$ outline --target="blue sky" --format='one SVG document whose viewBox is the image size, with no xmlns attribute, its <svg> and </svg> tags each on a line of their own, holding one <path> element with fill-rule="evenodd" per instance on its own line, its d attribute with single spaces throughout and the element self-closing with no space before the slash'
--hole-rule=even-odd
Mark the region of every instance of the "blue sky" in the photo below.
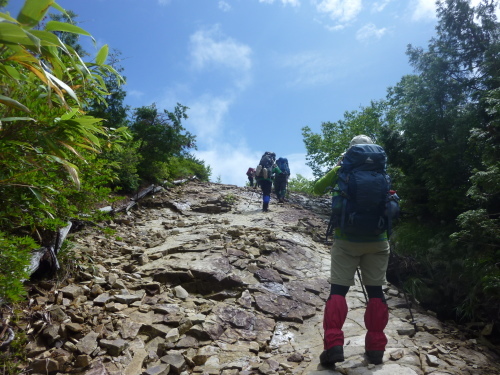
<svg viewBox="0 0 500 375">
<path fill-rule="evenodd" d="M 434 0 L 141 0 L 57 0 L 59 5 L 78 14 L 79 26 L 91 33 L 97 42 L 97 46 L 82 40 L 85 49 L 94 54 L 104 43 L 121 52 L 127 93 L 126 104 L 134 108 L 155 103 L 159 109 L 173 110 L 177 102 L 190 108 L 184 126 L 198 138 L 196 156 L 212 167 L 212 180 L 242 186 L 246 181 L 245 173 L 248 167 L 255 167 L 264 151 L 272 151 L 289 159 L 292 176 L 298 173 L 310 179 L 313 173 L 305 164 L 305 148 L 300 130 L 306 125 L 318 133 L 322 122 L 341 120 L 345 111 L 351 111 L 385 97 L 387 88 L 396 84 L 402 76 L 413 72 L 405 53 L 408 44 L 425 48 L 430 38 L 434 36 L 436 22 Z M 15 17 L 24 0 L 11 0 L 7 10 Z"/>
</svg>

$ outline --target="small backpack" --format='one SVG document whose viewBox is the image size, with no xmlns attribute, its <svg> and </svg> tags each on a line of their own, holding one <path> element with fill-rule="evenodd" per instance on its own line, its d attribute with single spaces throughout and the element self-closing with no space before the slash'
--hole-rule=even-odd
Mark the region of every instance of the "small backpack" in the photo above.
<svg viewBox="0 0 500 375">
<path fill-rule="evenodd" d="M 290 175 L 290 171 L 287 158 L 286 158 L 281 157 L 277 159 L 276 163 L 282 174 Z"/>
<path fill-rule="evenodd" d="M 272 169 L 275 162 L 276 157 L 275 153 L 271 152 L 265 152 L 260 161 L 259 164 L 256 169 L 256 173 L 255 176 L 257 177 L 270 178 L 272 174 Z"/>
<path fill-rule="evenodd" d="M 255 174 L 255 169 L 250 167 L 247 171 L 246 174 L 249 177 L 253 177 Z"/>
<path fill-rule="evenodd" d="M 339 227 L 345 234 L 357 236 L 377 236 L 387 231 L 390 236 L 392 222 L 399 214 L 399 197 L 390 189 L 391 181 L 386 172 L 386 154 L 381 146 L 374 144 L 359 144 L 351 147 L 346 153 L 342 161 L 338 176 L 337 185 L 334 190 L 332 201 L 332 215 L 326 236 L 332 233 L 334 227 Z"/>
</svg>

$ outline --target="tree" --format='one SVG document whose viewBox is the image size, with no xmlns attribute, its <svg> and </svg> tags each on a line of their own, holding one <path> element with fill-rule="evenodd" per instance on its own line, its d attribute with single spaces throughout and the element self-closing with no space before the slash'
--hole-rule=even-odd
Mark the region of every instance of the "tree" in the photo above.
<svg viewBox="0 0 500 375">
<path fill-rule="evenodd" d="M 405 207 L 415 215 L 406 218 L 406 222 L 399 226 L 396 235 L 399 249 L 417 259 L 422 265 L 420 278 L 439 300 L 439 314 L 444 318 L 453 317 L 450 311 L 455 311 L 458 317 L 481 317 L 499 319 L 498 312 L 490 307 L 499 303 L 500 295 L 489 291 L 497 290 L 500 283 L 500 273 L 495 265 L 498 254 L 498 191 L 499 186 L 498 171 L 498 105 L 500 46 L 500 28 L 495 15 L 498 5 L 496 1 L 484 0 L 474 9 L 467 0 L 443 0 L 438 2 L 438 15 L 437 36 L 431 39 L 426 50 L 409 45 L 407 53 L 416 74 L 403 77 L 399 83 L 388 91 L 386 120 L 389 126 L 382 132 L 388 155 L 401 155 L 392 158 L 393 162 L 404 174 L 399 193 L 405 201 Z M 419 300 L 429 300 L 421 294 Z"/>
<path fill-rule="evenodd" d="M 375 142 L 378 138 L 382 127 L 383 102 L 371 102 L 370 106 L 366 107 L 361 107 L 359 111 L 344 112 L 344 119 L 336 122 L 324 122 L 321 126 L 321 134 L 313 133 L 311 129 L 307 126 L 302 129 L 302 133 L 307 152 L 307 165 L 311 167 L 315 177 L 320 177 L 336 164 L 341 155 L 346 149 L 353 137 L 360 134 L 364 134 L 370 136 Z"/>
<path fill-rule="evenodd" d="M 105 102 L 94 100 L 90 102 L 87 111 L 89 115 L 99 118 L 101 118 L 105 121 L 105 125 L 110 128 L 119 128 L 124 126 L 128 126 L 128 112 L 131 108 L 124 104 L 126 92 L 123 88 L 123 84 L 126 78 L 121 76 L 111 75 L 106 75 L 102 76 L 107 92 L 105 96 Z M 108 56 L 108 64 L 114 68 L 120 75 L 124 69 L 120 65 L 120 60 L 121 52 L 117 50 L 115 50 Z"/>
<path fill-rule="evenodd" d="M 141 161 L 138 168 L 140 176 L 145 180 L 157 182 L 169 177 L 168 166 L 168 161 L 173 157 L 182 157 L 187 156 L 187 150 L 194 148 L 196 150 L 195 137 L 185 130 L 181 121 L 187 118 L 186 110 L 189 108 L 178 103 L 173 112 L 165 110 L 162 114 L 157 109 L 155 104 L 135 109 L 131 127 L 134 135 L 134 139 L 138 144 L 137 152 L 141 155 Z"/>
</svg>

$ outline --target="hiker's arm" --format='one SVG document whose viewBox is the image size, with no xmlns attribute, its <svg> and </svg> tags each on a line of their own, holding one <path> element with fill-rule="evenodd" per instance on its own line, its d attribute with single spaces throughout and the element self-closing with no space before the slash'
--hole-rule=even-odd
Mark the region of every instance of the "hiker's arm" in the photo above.
<svg viewBox="0 0 500 375">
<path fill-rule="evenodd" d="M 273 169 L 273 173 L 280 174 L 282 172 L 278 166 L 275 166 Z"/>
<path fill-rule="evenodd" d="M 331 187 L 335 184 L 337 177 L 338 170 L 340 169 L 340 166 L 336 166 L 316 182 L 313 188 L 313 193 L 317 195 L 322 195 L 326 193 L 326 188 Z"/>
</svg>

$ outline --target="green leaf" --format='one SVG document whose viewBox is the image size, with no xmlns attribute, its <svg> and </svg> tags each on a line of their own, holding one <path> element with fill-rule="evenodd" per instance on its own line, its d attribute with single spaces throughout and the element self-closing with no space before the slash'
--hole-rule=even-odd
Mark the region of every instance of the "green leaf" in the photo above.
<svg viewBox="0 0 500 375">
<path fill-rule="evenodd" d="M 36 49 L 38 53 L 40 51 L 41 43 L 40 39 L 34 35 L 28 32 L 26 32 L 26 34 L 29 39 L 32 43 Z"/>
<path fill-rule="evenodd" d="M 27 107 L 15 100 L 9 97 L 2 95 L 0 95 L 0 103 L 1 103 L 10 107 L 13 107 L 21 110 L 25 112 L 30 112 L 30 111 Z"/>
<path fill-rule="evenodd" d="M 6 65 L 0 65 L 0 74 L 10 77 L 16 80 L 20 80 L 22 77 L 18 70 L 10 66 Z"/>
<path fill-rule="evenodd" d="M 42 20 L 46 13 L 49 7 L 54 4 L 54 0 L 26 0 L 23 7 L 18 15 L 17 20 L 23 25 L 27 27 L 32 27 L 38 24 Z"/>
<path fill-rule="evenodd" d="M 0 22 L 4 22 L 7 21 L 12 22 L 17 24 L 18 23 L 16 19 L 15 19 L 8 14 L 0 12 Z"/>
<path fill-rule="evenodd" d="M 73 118 L 78 112 L 78 108 L 76 108 L 68 112 L 61 116 L 61 120 L 68 120 Z"/>
<path fill-rule="evenodd" d="M 9 23 L 4 22 L 0 22 L 0 44 L 12 44 L 16 45 L 21 44 L 32 44 L 26 33 L 22 28 L 17 25 Z"/>
<path fill-rule="evenodd" d="M 36 121 L 35 119 L 28 117 L 8 117 L 4 118 L 0 118 L 0 121 L 4 122 L 17 121 Z"/>
<path fill-rule="evenodd" d="M 39 38 L 42 46 L 54 46 L 62 48 L 66 50 L 65 46 L 64 45 L 58 37 L 54 34 L 48 31 L 38 30 L 32 30 L 29 32 Z"/>
<path fill-rule="evenodd" d="M 109 49 L 108 45 L 106 44 L 100 49 L 96 57 L 96 63 L 99 65 L 103 65 L 106 60 L 108 55 Z"/>
<path fill-rule="evenodd" d="M 69 23 L 56 21 L 49 21 L 46 26 L 45 29 L 47 31 L 52 31 L 67 32 L 71 33 L 84 35 L 92 37 L 90 33 L 83 29 L 75 25 Z"/>
<path fill-rule="evenodd" d="M 39 190 L 35 188 L 29 187 L 29 189 L 37 199 L 39 202 L 43 204 L 43 198 Z"/>
</svg>

